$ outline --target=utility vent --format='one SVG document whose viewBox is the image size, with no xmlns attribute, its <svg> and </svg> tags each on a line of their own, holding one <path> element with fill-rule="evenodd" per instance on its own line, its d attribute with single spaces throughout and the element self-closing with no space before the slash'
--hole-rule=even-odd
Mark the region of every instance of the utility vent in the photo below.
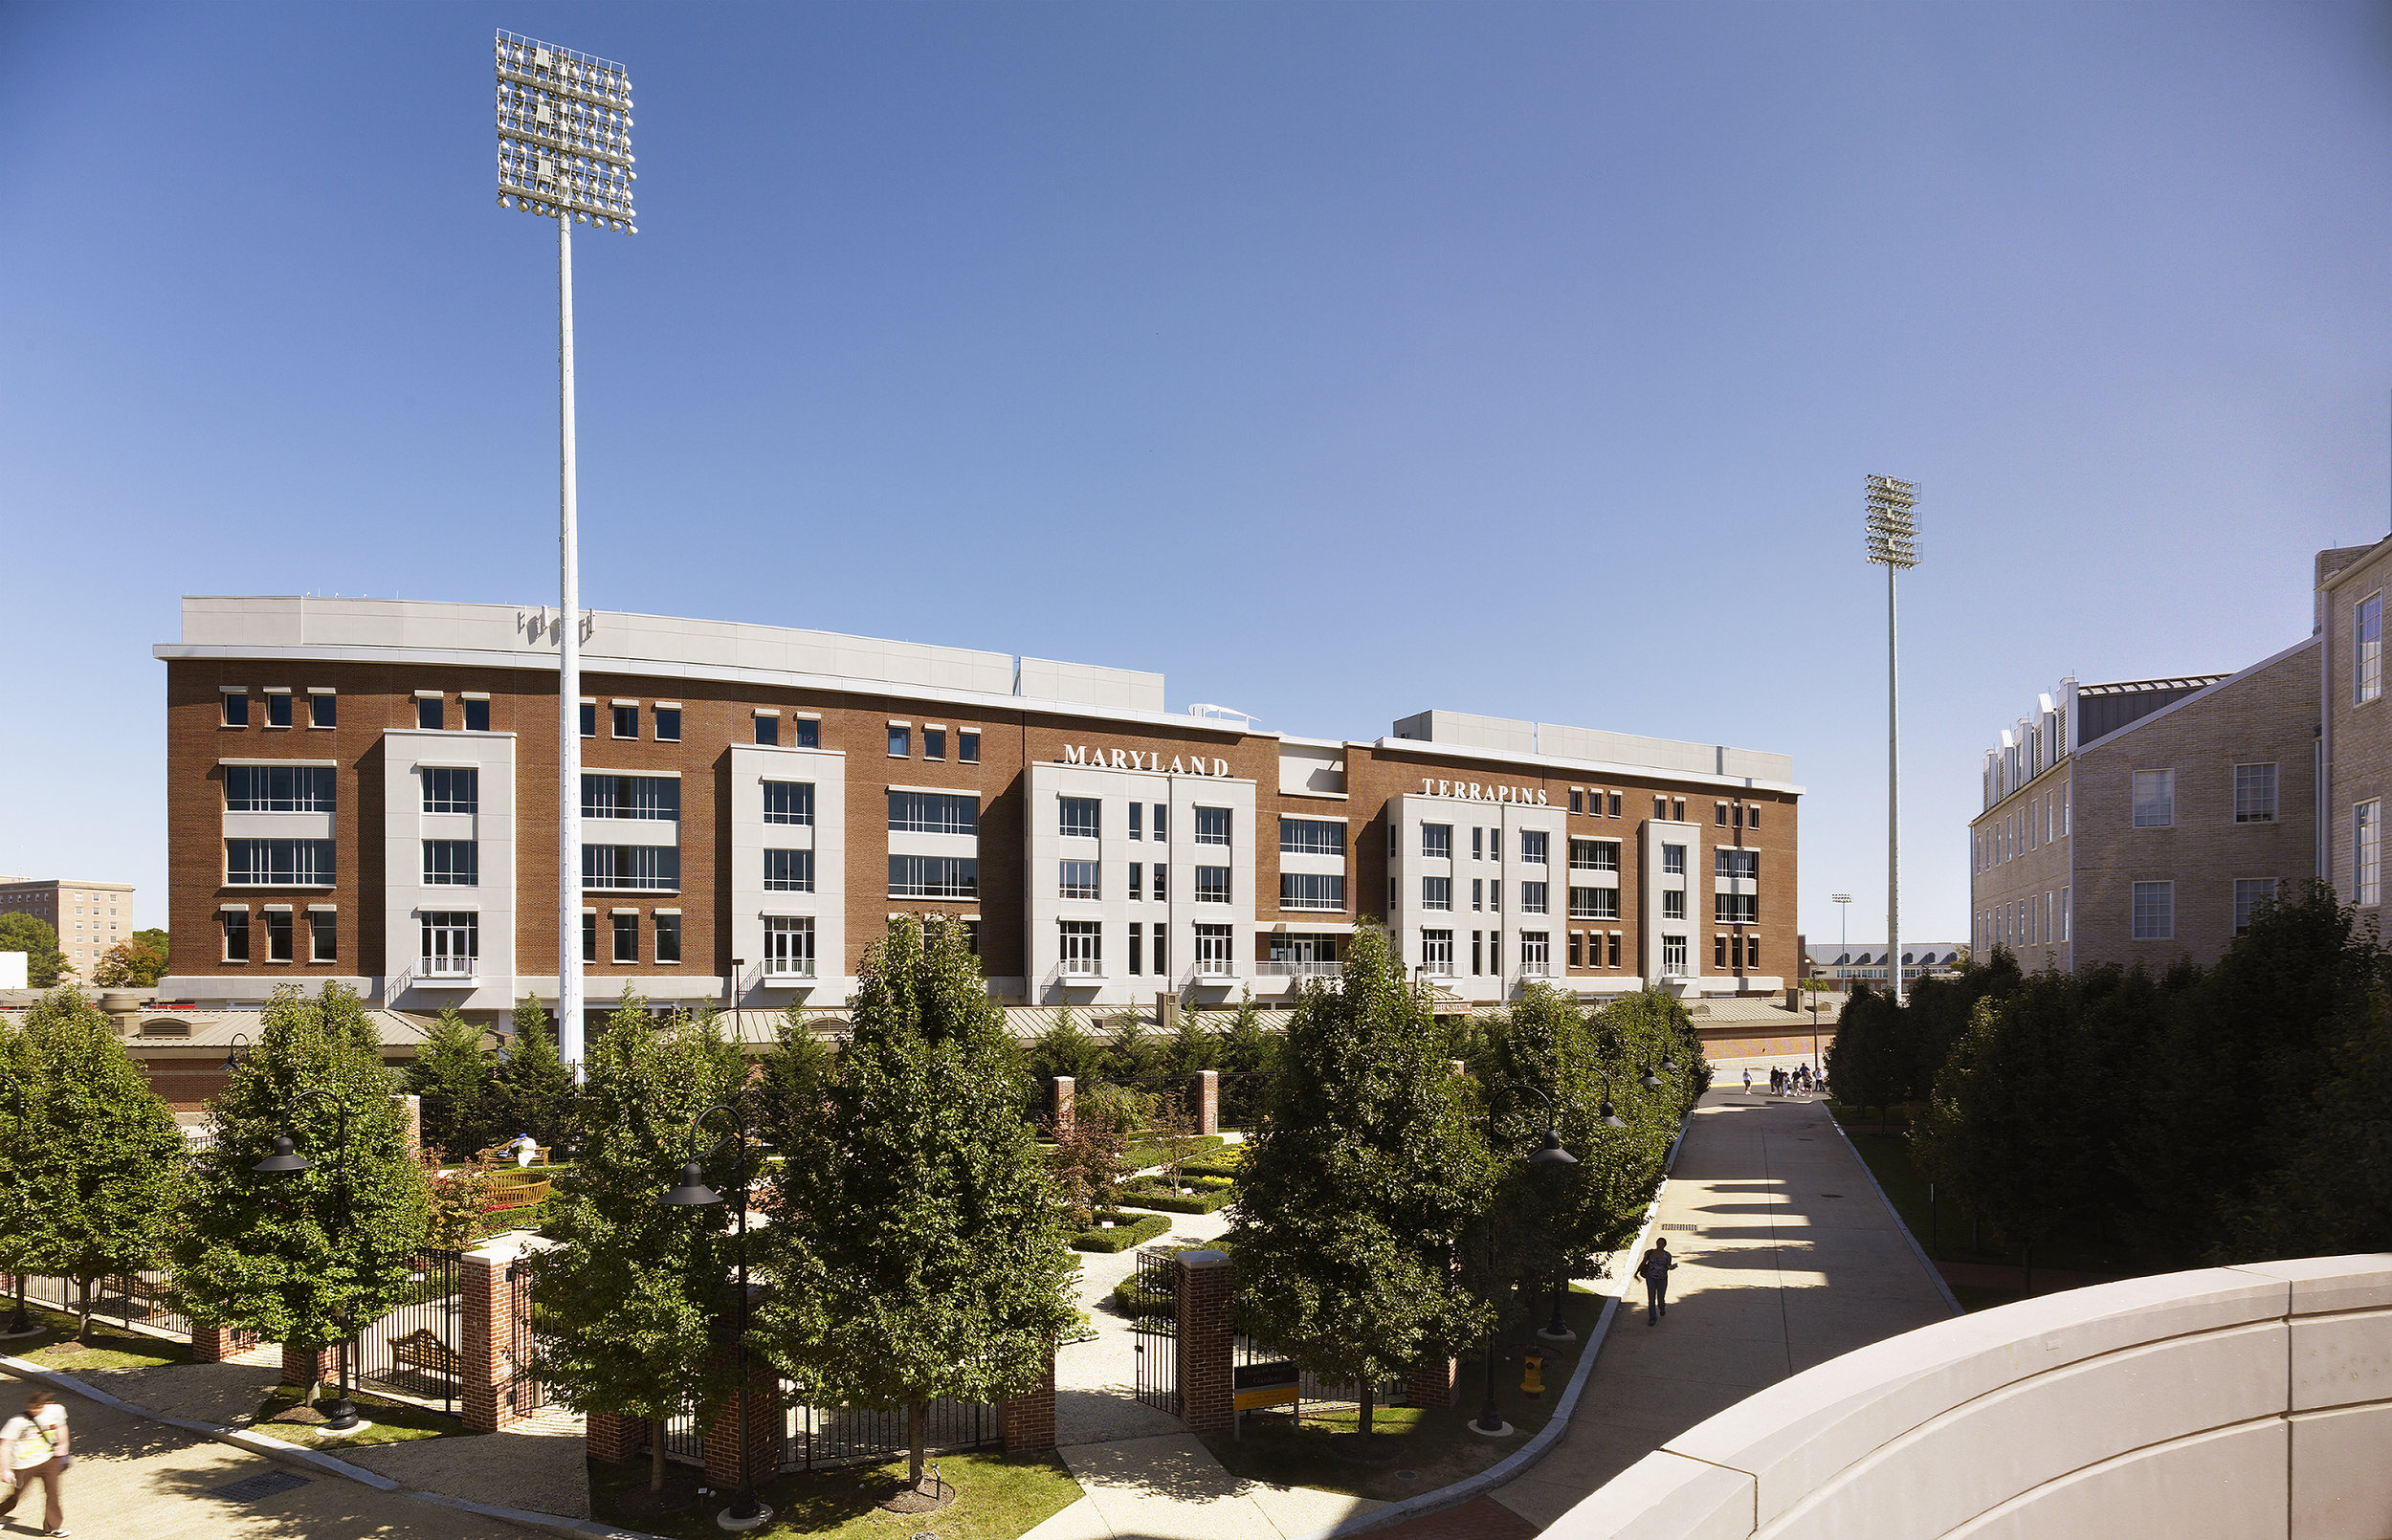
<svg viewBox="0 0 2392 1540">
<path fill-rule="evenodd" d="M 144 1038 L 173 1039 L 188 1039 L 192 1034 L 192 1025 L 188 1021 L 170 1018 L 157 1018 L 142 1022 L 138 1034 Z"/>
</svg>

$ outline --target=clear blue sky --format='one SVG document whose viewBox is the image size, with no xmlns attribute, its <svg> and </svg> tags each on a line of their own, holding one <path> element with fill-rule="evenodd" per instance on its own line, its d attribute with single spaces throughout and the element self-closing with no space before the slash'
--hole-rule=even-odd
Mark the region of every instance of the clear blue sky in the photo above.
<svg viewBox="0 0 2392 1540">
<path fill-rule="evenodd" d="M 1855 939 L 1884 924 L 1883 582 L 1860 558 L 1860 480 L 1872 471 L 1920 481 L 1924 564 L 1906 585 L 1906 934 L 1962 937 L 1980 751 L 2052 681 L 2238 668 L 2308 634 L 2310 552 L 2386 531 L 2392 26 L 2383 8 L 2030 5 L 0 5 L 0 501 L 9 677 L 0 870 L 136 881 L 143 923 L 164 923 L 162 664 L 182 592 L 311 592 L 532 602 L 554 597 L 553 243 L 545 224 L 495 206 L 489 35 L 499 25 L 626 62 L 636 83 L 643 234 L 577 244 L 586 599 L 594 605 L 803 626 L 1165 671 L 1172 703 L 1226 701 L 1298 734 L 1370 737 L 1430 706 L 1789 751 L 1804 784 L 1802 920 L 1832 938 L 1835 889 L 1852 891 Z"/>
</svg>

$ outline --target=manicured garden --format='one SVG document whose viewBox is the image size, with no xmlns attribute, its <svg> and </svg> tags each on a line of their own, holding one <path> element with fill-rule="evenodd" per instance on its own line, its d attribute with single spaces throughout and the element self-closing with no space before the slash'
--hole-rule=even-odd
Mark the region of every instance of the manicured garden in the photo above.
<svg viewBox="0 0 2392 1540">
<path fill-rule="evenodd" d="M 1059 1458 L 1050 1455 L 1011 1456 L 969 1452 L 939 1457 L 940 1475 L 957 1490 L 953 1503 L 931 1513 L 890 1513 L 876 1505 L 905 1481 L 903 1462 L 775 1477 L 759 1485 L 759 1496 L 776 1514 L 770 1524 L 747 1533 L 768 1540 L 803 1535 L 812 1540 L 907 1540 L 925 1533 L 945 1540 L 1012 1540 L 1083 1495 Z M 715 1519 L 730 1499 L 719 1490 L 700 1496 L 701 1478 L 693 1467 L 673 1466 L 665 1501 L 674 1507 L 662 1512 L 648 1501 L 646 1464 L 640 1461 L 617 1466 L 592 1461 L 589 1465 L 592 1517 L 671 1540 L 718 1540 L 722 1533 Z"/>
</svg>

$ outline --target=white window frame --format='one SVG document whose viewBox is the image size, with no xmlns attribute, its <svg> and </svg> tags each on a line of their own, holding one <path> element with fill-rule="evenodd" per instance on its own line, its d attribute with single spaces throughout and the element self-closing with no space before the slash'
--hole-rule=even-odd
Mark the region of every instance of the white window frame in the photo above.
<svg viewBox="0 0 2392 1540">
<path fill-rule="evenodd" d="M 1662 893 L 1662 916 L 1665 920 L 1683 921 L 1686 917 L 1686 892 L 1682 890 L 1665 890 Z"/>
<path fill-rule="evenodd" d="M 2174 827 L 2174 768 L 2137 768 L 2132 772 L 2130 788 L 2132 827 Z M 2146 795 L 2147 777 L 2153 793 Z"/>
<path fill-rule="evenodd" d="M 2382 626 L 2383 593 L 2380 590 L 2357 602 L 2353 608 L 2354 675 L 2354 703 L 2365 703 L 2379 698 L 2382 693 Z"/>
<path fill-rule="evenodd" d="M 816 973 L 815 920 L 810 916 L 764 915 L 764 969 L 765 978 L 814 978 Z"/>
<path fill-rule="evenodd" d="M 1233 927 L 1226 924 L 1198 924 L 1194 926 L 1195 971 L 1199 976 L 1217 977 L 1232 977 L 1235 972 Z"/>
<path fill-rule="evenodd" d="M 814 851 L 809 848 L 787 849 L 768 847 L 762 850 L 762 886 L 764 891 L 794 892 L 815 892 Z"/>
<path fill-rule="evenodd" d="M 1421 967 L 1433 977 L 1453 977 L 1454 933 L 1450 929 L 1422 929 L 1421 934 Z"/>
<path fill-rule="evenodd" d="M 1521 886 L 1521 898 L 1520 913 L 1524 914 L 1549 914 L 1549 884 L 1542 882 L 1523 882 Z"/>
<path fill-rule="evenodd" d="M 1547 931 L 1523 931 L 1518 934 L 1520 977 L 1550 977 L 1552 973 L 1551 955 L 1551 933 Z"/>
<path fill-rule="evenodd" d="M 1669 934 L 1661 936 L 1662 970 L 1665 977 L 1683 977 L 1689 972 L 1689 938 L 1683 934 Z"/>
<path fill-rule="evenodd" d="M 1101 834 L 1101 799 L 1065 796 L 1058 799 L 1058 838 L 1099 838 Z M 1084 826 L 1075 821 L 1074 815 L 1084 811 L 1089 817 Z"/>
<path fill-rule="evenodd" d="M 1453 826 L 1450 824 L 1424 823 L 1419 825 L 1421 838 L 1421 855 L 1423 859 L 1449 860 L 1452 859 L 1452 840 Z"/>
<path fill-rule="evenodd" d="M 1198 805 L 1193 808 L 1193 827 L 1192 844 L 1228 847 L 1232 845 L 1232 808 Z"/>
<path fill-rule="evenodd" d="M 1099 921 L 1060 920 L 1058 924 L 1058 967 L 1063 976 L 1102 977 L 1102 935 Z"/>
<path fill-rule="evenodd" d="M 1231 869 L 1228 867 L 1199 866 L 1194 867 L 1191 897 L 1194 902 L 1228 905 L 1231 902 Z"/>
<path fill-rule="evenodd" d="M 421 946 L 418 974 L 428 978 L 471 978 L 476 976 L 478 959 L 478 913 L 474 911 L 419 912 Z"/>
<path fill-rule="evenodd" d="M 2278 815 L 2279 768 L 2276 763 L 2247 763 L 2233 766 L 2233 819 L 2237 825 L 2276 823 Z M 2264 785 L 2264 807 L 2260 806 Z"/>
<path fill-rule="evenodd" d="M 1058 878 L 1058 898 L 1069 901 L 1096 901 L 1101 899 L 1101 862 L 1065 859 L 1059 862 Z"/>
<path fill-rule="evenodd" d="M 2130 891 L 2130 937 L 2136 940 L 2174 940 L 2173 880 L 2132 882 Z"/>
<path fill-rule="evenodd" d="M 2353 886 L 2351 902 L 2359 906 L 2373 906 L 2381 902 L 2381 799 L 2371 799 L 2354 804 L 2352 810 Z"/>
<path fill-rule="evenodd" d="M 1452 910 L 1451 878 L 1439 876 L 1423 876 L 1421 880 L 1421 906 L 1424 911 L 1449 913 Z"/>
</svg>

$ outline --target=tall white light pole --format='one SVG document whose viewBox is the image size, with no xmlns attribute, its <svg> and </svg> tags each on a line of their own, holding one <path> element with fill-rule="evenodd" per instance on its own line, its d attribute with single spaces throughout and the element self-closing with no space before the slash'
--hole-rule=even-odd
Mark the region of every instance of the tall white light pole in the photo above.
<svg viewBox="0 0 2392 1540">
<path fill-rule="evenodd" d="M 1916 565 L 1915 502 L 1916 483 L 1871 474 L 1865 482 L 1868 561 L 1885 567 L 1888 577 L 1889 669 L 1889 790 L 1888 956 L 1894 1001 L 1899 1004 L 1906 994 L 1899 949 L 1898 649 L 1895 597 L 1896 573 Z"/>
<path fill-rule="evenodd" d="M 1840 923 L 1840 946 L 1849 950 L 1849 907 L 1852 897 L 1848 893 L 1833 893 L 1830 900 L 1839 906 Z"/>
<path fill-rule="evenodd" d="M 557 221 L 559 291 L 560 441 L 560 612 L 555 628 L 560 647 L 558 928 L 558 1048 L 578 1083 L 585 1055 L 583 962 L 579 944 L 582 888 L 580 821 L 580 646 L 583 639 L 577 560 L 577 489 L 570 231 L 574 224 L 637 234 L 631 185 L 636 178 L 630 143 L 631 86 L 621 65 L 500 31 L 495 43 L 499 204 Z"/>
</svg>

